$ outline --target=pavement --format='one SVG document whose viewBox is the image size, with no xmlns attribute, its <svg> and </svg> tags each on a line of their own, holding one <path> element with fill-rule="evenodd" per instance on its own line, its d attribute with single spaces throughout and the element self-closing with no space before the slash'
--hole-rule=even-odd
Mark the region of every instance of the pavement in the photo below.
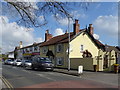
<svg viewBox="0 0 120 90">
<path fill-rule="evenodd" d="M 120 86 L 118 82 L 119 77 L 120 75 L 118 74 L 107 72 L 101 72 L 87 71 L 83 71 L 83 73 L 82 74 L 78 74 L 78 71 L 76 70 L 69 70 L 69 71 L 66 69 L 60 69 L 56 68 L 55 67 L 54 72 L 63 73 L 65 74 L 77 76 L 84 79 L 95 81 L 108 84 L 111 85 Z"/>
</svg>

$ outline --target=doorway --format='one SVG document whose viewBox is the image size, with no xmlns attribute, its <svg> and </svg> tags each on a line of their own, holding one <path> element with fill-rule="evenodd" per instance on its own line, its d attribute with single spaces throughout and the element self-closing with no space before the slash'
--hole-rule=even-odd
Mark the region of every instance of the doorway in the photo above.
<svg viewBox="0 0 120 90">
<path fill-rule="evenodd" d="M 104 56 L 104 60 L 103 69 L 109 68 L 108 67 L 108 55 L 106 55 Z"/>
</svg>

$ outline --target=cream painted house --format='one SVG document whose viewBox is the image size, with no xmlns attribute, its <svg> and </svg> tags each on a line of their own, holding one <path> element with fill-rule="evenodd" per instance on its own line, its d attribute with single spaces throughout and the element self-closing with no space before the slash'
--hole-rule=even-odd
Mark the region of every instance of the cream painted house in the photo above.
<svg viewBox="0 0 120 90">
<path fill-rule="evenodd" d="M 68 37 L 68 33 L 66 32 L 65 34 L 54 37 L 53 38 L 51 34 L 49 34 L 49 30 L 46 31 L 45 36 L 45 40 L 40 46 L 40 56 L 43 57 L 47 57 L 51 58 L 51 59 L 55 65 L 55 67 L 64 68 L 68 68 L 68 57 L 70 58 L 70 65 L 71 69 L 77 69 L 79 65 L 83 65 L 85 71 L 86 70 L 94 70 L 94 65 L 97 65 L 97 71 L 103 71 L 107 70 L 108 71 L 112 71 L 113 69 L 113 64 L 117 63 L 116 55 L 116 51 L 115 52 L 113 48 L 113 50 L 109 52 L 106 51 L 106 46 L 101 43 L 100 41 L 96 40 L 93 36 L 93 29 L 92 24 L 89 24 L 89 27 L 85 29 L 79 29 L 80 25 L 79 26 L 78 20 L 75 20 L 73 31 L 73 32 L 70 33 L 70 49 L 69 57 L 68 54 Z M 117 53 L 119 53 L 119 49 L 118 51 Z"/>
</svg>

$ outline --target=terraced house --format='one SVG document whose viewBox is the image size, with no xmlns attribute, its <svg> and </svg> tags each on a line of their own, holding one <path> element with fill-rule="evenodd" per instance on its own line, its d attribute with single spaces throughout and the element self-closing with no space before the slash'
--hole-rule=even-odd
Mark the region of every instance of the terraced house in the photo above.
<svg viewBox="0 0 120 90">
<path fill-rule="evenodd" d="M 52 34 L 49 33 L 49 30 L 46 30 L 45 37 L 45 41 L 39 44 L 40 54 L 38 54 L 42 57 L 49 57 L 55 65 L 55 67 L 64 68 L 68 68 L 68 58 L 70 58 L 70 65 L 71 69 L 77 69 L 79 65 L 83 65 L 84 70 L 94 70 L 94 67 L 92 66 L 97 66 L 97 71 L 113 71 L 113 64 L 117 63 L 118 62 L 118 58 L 120 54 L 120 52 L 119 48 L 106 45 L 102 44 L 101 42 L 97 40 L 93 37 L 94 29 L 92 25 L 93 24 L 89 24 L 89 27 L 84 29 L 80 29 L 80 25 L 78 22 L 78 20 L 75 20 L 75 22 L 73 26 L 73 32 L 70 32 L 70 45 L 69 42 L 69 36 L 67 32 L 65 34 L 53 37 Z M 69 51 L 70 51 L 68 55 L 68 45 L 69 47 Z"/>
</svg>

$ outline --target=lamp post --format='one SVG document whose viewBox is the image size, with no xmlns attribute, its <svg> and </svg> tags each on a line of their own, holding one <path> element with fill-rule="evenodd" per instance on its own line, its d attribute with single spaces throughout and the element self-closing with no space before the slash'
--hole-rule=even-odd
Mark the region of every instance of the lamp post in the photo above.
<svg viewBox="0 0 120 90">
<path fill-rule="evenodd" d="M 70 56 L 69 58 L 70 50 L 70 17 L 68 17 L 68 71 L 70 71 Z"/>
</svg>

